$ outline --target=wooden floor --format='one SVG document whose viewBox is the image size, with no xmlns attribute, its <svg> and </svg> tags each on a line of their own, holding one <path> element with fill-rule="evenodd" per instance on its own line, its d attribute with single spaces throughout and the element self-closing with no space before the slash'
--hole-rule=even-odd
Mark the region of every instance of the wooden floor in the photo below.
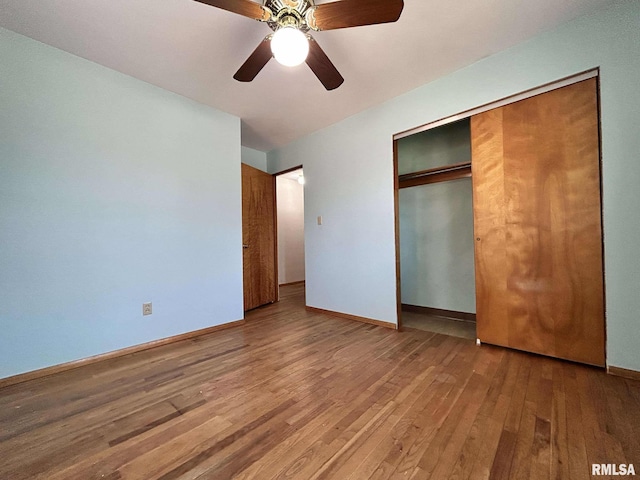
<svg viewBox="0 0 640 480">
<path fill-rule="evenodd" d="M 632 463 L 640 471 L 640 383 L 607 375 L 601 370 L 488 346 L 476 347 L 474 341 L 414 330 L 402 332 L 305 311 L 301 291 L 295 288 L 282 294 L 280 303 L 250 312 L 246 325 L 0 390 L 0 479 L 9 479 L 251 479 L 481 479 L 590 479 L 590 463 Z"/>
</svg>

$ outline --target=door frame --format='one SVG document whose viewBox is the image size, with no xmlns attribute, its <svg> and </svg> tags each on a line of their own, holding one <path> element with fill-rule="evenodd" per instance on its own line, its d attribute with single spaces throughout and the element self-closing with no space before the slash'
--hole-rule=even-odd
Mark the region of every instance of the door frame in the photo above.
<svg viewBox="0 0 640 480">
<path fill-rule="evenodd" d="M 600 110 L 599 79 L 599 66 L 570 76 L 565 77 L 519 93 L 499 99 L 489 103 L 452 115 L 392 135 L 393 150 L 394 213 L 396 270 L 396 302 L 398 331 L 402 329 L 401 275 L 400 256 L 400 232 L 399 199 L 400 181 L 398 173 L 398 140 L 419 133 L 471 117 L 475 115 L 566 86 L 574 84 L 595 77 L 598 82 L 598 110 Z M 605 313 L 605 363 L 606 359 L 606 286 L 604 284 L 603 293 L 605 297 L 604 309 Z M 600 150 L 600 177 L 602 183 L 602 159 Z M 603 213 L 601 204 L 601 220 L 603 228 L 603 241 L 604 239 L 604 230 Z M 603 251 L 603 272 L 606 280 L 604 249 Z M 601 138 L 601 126 L 599 117 L 599 130 Z M 471 170 L 473 165 L 471 158 Z"/>
</svg>

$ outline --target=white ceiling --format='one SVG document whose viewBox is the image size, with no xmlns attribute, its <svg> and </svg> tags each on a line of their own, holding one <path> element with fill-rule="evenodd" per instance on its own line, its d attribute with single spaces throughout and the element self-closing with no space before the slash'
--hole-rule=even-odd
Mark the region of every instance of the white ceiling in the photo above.
<svg viewBox="0 0 640 480">
<path fill-rule="evenodd" d="M 0 26 L 14 31 L 239 117 L 242 121 L 242 144 L 265 152 L 287 143 L 525 40 L 571 19 L 611 4 L 615 0 L 405 0 L 404 12 L 396 23 L 313 33 L 315 38 L 345 78 L 344 85 L 328 93 L 306 65 L 288 69 L 272 59 L 252 83 L 239 83 L 231 77 L 270 30 L 265 24 L 190 0 L 0 0 Z"/>
</svg>

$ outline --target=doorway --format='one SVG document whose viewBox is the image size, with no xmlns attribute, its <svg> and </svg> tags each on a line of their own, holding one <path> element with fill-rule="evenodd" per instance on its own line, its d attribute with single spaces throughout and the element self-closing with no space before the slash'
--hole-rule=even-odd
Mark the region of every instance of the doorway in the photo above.
<svg viewBox="0 0 640 480">
<path fill-rule="evenodd" d="M 305 180 L 302 166 L 298 166 L 292 169 L 277 174 L 276 179 L 277 238 L 278 260 L 278 286 L 288 291 L 295 287 L 304 289 L 305 281 L 305 255 L 304 232 L 304 186 Z"/>
<path fill-rule="evenodd" d="M 466 119 L 395 140 L 395 159 L 398 184 L 397 199 L 400 287 L 399 324 L 405 328 L 416 328 L 471 339 L 476 339 L 475 316 L 475 275 L 472 195 L 470 125 Z"/>
</svg>

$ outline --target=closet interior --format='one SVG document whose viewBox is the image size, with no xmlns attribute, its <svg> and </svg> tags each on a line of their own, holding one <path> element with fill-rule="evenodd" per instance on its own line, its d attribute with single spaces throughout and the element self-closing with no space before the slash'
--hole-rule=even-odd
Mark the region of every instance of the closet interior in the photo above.
<svg viewBox="0 0 640 480">
<path fill-rule="evenodd" d="M 465 119 L 408 136 L 397 141 L 398 197 L 401 276 L 401 320 L 404 327 L 423 329 L 451 335 L 475 339 L 475 293 L 471 162 L 470 119 Z"/>
</svg>

